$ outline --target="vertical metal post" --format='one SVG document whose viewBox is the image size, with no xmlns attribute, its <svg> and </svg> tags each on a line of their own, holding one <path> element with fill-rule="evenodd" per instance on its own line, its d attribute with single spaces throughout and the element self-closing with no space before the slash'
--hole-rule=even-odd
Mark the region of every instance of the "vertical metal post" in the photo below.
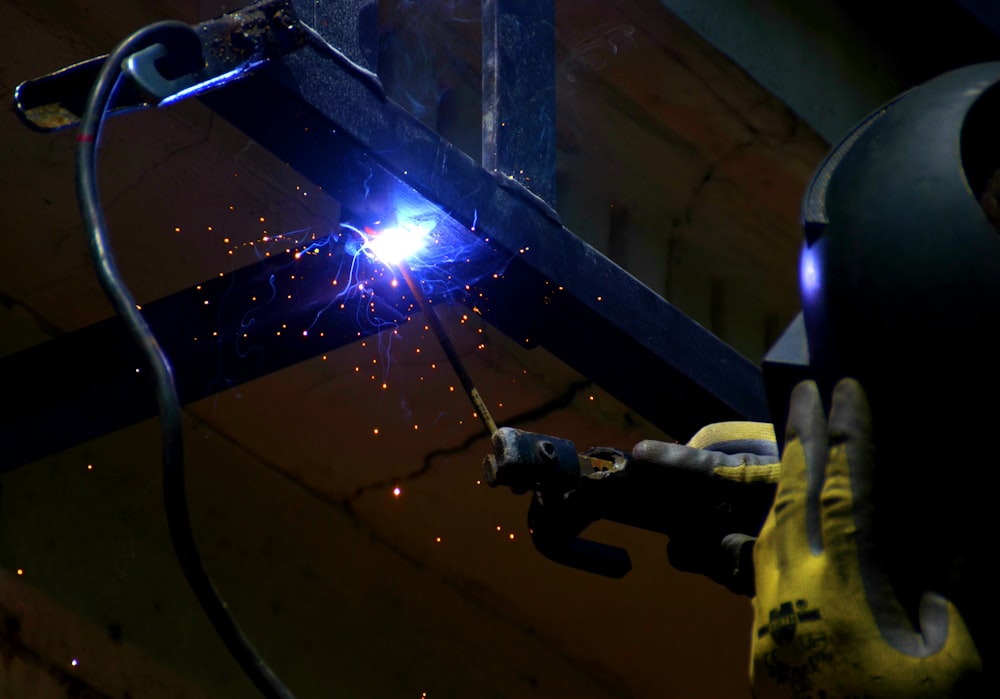
<svg viewBox="0 0 1000 699">
<path fill-rule="evenodd" d="M 483 66 L 482 165 L 487 171 L 503 175 L 517 181 L 554 209 L 556 198 L 555 184 L 556 162 L 555 133 L 555 47 L 554 0 L 483 0 L 482 11 L 483 37 Z"/>
<path fill-rule="evenodd" d="M 372 72 L 377 72 L 378 52 L 378 0 L 339 0 L 335 2 L 321 2 L 317 0 L 294 0 L 294 6 L 298 17 L 315 30 L 328 42 L 356 64 Z"/>
</svg>

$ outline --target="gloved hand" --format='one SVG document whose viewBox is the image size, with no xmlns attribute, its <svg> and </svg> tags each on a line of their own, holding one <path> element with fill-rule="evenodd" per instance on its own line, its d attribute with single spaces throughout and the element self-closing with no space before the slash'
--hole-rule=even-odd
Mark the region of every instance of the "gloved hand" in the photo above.
<svg viewBox="0 0 1000 699">
<path fill-rule="evenodd" d="M 981 696 L 981 661 L 961 615 L 948 600 L 928 590 L 919 604 L 919 626 L 915 626 L 900 605 L 880 564 L 873 540 L 870 493 L 873 464 L 871 413 L 864 390 L 854 379 L 844 379 L 834 389 L 828 422 L 816 386 L 812 381 L 799 384 L 792 393 L 782 471 L 776 499 L 754 549 L 756 587 L 750 680 L 756 699 L 779 697 L 842 699 L 857 697 L 902 699 Z"/>
<path fill-rule="evenodd" d="M 753 595 L 754 578 L 752 560 L 753 543 L 770 507 L 780 472 L 779 456 L 773 427 L 770 423 L 747 422 L 721 422 L 703 427 L 686 445 L 649 440 L 639 442 L 631 452 L 631 469 L 653 468 L 662 473 L 661 481 L 682 500 L 683 512 L 678 512 L 676 530 L 668 533 L 667 555 L 672 567 L 682 571 L 703 574 L 739 594 Z"/>
</svg>

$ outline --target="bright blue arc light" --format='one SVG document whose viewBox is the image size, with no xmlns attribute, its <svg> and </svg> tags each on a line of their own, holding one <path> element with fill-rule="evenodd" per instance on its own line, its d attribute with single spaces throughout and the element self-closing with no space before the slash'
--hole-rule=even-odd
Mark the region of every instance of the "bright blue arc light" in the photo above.
<svg viewBox="0 0 1000 699">
<path fill-rule="evenodd" d="M 403 223 L 369 235 L 364 248 L 370 255 L 387 264 L 396 264 L 419 252 L 424 248 L 428 235 L 434 227 L 434 221 L 420 221 Z"/>
</svg>

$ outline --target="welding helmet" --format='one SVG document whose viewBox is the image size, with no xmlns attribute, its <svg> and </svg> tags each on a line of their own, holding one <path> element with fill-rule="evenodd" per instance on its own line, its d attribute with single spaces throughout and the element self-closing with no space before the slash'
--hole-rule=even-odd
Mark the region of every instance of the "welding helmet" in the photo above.
<svg viewBox="0 0 1000 699">
<path fill-rule="evenodd" d="M 831 152 L 810 183 L 803 205 L 805 239 L 800 262 L 800 285 L 811 364 L 826 387 L 842 375 L 853 375 L 864 383 L 874 403 L 884 391 L 906 394 L 913 390 L 957 397 L 991 379 L 996 352 L 991 348 L 993 334 L 1000 326 L 1000 235 L 980 203 L 1000 162 L 1000 65 L 999 61 L 956 70 L 909 91 L 870 115 Z"/>
<path fill-rule="evenodd" d="M 1000 61 L 959 68 L 908 91 L 869 115 L 826 157 L 808 188 L 803 205 L 804 242 L 800 263 L 800 286 L 810 371 L 828 402 L 833 383 L 846 375 L 860 380 L 872 405 L 876 467 L 874 494 L 883 554 L 892 561 L 897 586 L 918 595 L 925 587 L 960 598 L 966 619 L 980 615 L 969 578 L 986 572 L 974 557 L 988 561 L 991 547 L 985 535 L 993 523 L 983 518 L 995 505 L 987 501 L 984 470 L 997 451 L 990 438 L 1000 427 L 1000 368 L 993 339 L 1000 328 L 1000 233 L 988 214 L 1000 190 L 994 173 L 1000 168 Z M 923 571 L 910 580 L 915 560 L 922 561 Z"/>
</svg>

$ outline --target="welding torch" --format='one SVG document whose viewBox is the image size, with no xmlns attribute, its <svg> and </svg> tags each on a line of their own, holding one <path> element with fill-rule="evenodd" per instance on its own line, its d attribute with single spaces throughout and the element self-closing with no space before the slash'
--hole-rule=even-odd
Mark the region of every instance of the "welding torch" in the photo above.
<svg viewBox="0 0 1000 699">
<path fill-rule="evenodd" d="M 775 494 L 771 484 L 747 484 L 704 476 L 633 459 L 631 453 L 610 447 L 593 447 L 580 452 L 571 440 L 505 426 L 498 427 L 411 269 L 403 261 L 398 268 L 490 436 L 493 450 L 483 461 L 483 480 L 491 487 L 506 487 L 516 494 L 533 493 L 527 517 L 534 548 L 551 561 L 607 577 L 621 578 L 631 570 L 631 559 L 626 549 L 580 536 L 588 526 L 602 519 L 667 535 L 677 550 L 716 551 L 727 541 L 739 542 L 735 556 L 721 556 L 715 569 L 706 569 L 701 561 L 693 568 L 739 594 L 753 594 L 752 546 L 744 545 L 757 535 Z M 671 563 L 684 570 L 683 555 L 671 555 Z"/>
<path fill-rule="evenodd" d="M 428 324 L 438 341 L 448 360 L 459 379 L 462 386 L 474 407 L 478 416 L 488 431 L 491 437 L 497 432 L 497 426 L 485 403 L 474 385 L 457 352 L 450 340 L 437 314 L 430 301 L 423 292 L 418 281 L 406 261 L 398 261 L 396 266 L 423 313 Z"/>
</svg>

